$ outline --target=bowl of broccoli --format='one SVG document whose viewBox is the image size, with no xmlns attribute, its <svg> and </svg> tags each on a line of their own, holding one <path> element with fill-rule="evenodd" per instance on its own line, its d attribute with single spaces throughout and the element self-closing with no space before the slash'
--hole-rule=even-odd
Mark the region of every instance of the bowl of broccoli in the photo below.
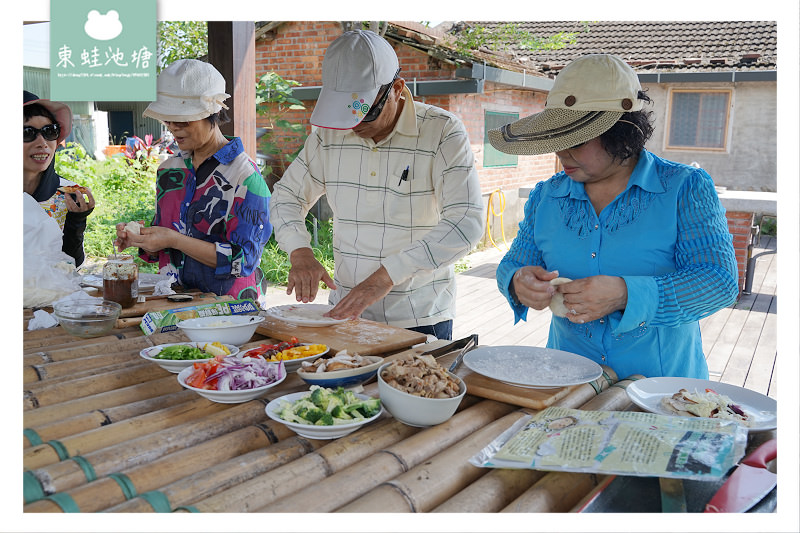
<svg viewBox="0 0 800 533">
<path fill-rule="evenodd" d="M 266 407 L 266 414 L 274 420 L 284 424 L 301 436 L 316 439 L 334 439 L 344 436 L 377 419 L 383 412 L 380 400 L 342 388 L 333 389 L 312 385 L 309 390 L 285 395 L 270 401 Z"/>
</svg>

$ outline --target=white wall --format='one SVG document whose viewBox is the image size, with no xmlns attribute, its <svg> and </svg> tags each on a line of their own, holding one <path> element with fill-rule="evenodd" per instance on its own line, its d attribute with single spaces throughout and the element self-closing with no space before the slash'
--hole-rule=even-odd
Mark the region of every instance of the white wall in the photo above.
<svg viewBox="0 0 800 533">
<path fill-rule="evenodd" d="M 777 192 L 777 87 L 775 82 L 740 82 L 733 84 L 732 110 L 730 118 L 728 151 L 722 152 L 695 150 L 665 150 L 666 117 L 670 88 L 693 89 L 709 89 L 730 88 L 731 84 L 694 83 L 668 84 L 643 84 L 654 103 L 655 131 L 647 146 L 652 152 L 667 159 L 688 164 L 695 161 L 711 175 L 717 185 L 741 191 Z"/>
</svg>

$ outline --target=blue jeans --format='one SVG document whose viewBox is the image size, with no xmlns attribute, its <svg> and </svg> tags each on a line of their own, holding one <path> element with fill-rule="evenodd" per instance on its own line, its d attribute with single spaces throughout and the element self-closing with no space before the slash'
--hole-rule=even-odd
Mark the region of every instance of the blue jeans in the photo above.
<svg viewBox="0 0 800 533">
<path fill-rule="evenodd" d="M 408 328 L 409 330 L 434 336 L 438 339 L 443 340 L 452 340 L 452 332 L 453 320 L 446 320 L 433 325 L 430 325 Z"/>
</svg>

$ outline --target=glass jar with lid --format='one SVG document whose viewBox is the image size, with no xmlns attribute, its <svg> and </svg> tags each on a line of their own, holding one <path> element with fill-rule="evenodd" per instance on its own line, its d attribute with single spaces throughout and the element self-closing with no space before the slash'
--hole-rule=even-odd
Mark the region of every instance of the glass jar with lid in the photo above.
<svg viewBox="0 0 800 533">
<path fill-rule="evenodd" d="M 126 254 L 115 254 L 109 255 L 103 270 L 103 289 L 104 299 L 114 301 L 118 303 L 124 308 L 133 306 L 136 302 L 138 297 L 138 267 L 134 262 L 133 256 Z"/>
</svg>

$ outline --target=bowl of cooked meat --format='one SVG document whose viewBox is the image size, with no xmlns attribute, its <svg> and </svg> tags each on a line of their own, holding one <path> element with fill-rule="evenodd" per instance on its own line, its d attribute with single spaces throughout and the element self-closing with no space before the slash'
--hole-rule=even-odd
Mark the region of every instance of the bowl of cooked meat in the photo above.
<svg viewBox="0 0 800 533">
<path fill-rule="evenodd" d="M 443 423 L 454 414 L 466 393 L 466 386 L 462 379 L 445 369 L 431 355 L 409 355 L 384 364 L 378 370 L 378 390 L 382 404 L 395 418 L 408 425 L 418 427 L 427 427 Z"/>
</svg>

